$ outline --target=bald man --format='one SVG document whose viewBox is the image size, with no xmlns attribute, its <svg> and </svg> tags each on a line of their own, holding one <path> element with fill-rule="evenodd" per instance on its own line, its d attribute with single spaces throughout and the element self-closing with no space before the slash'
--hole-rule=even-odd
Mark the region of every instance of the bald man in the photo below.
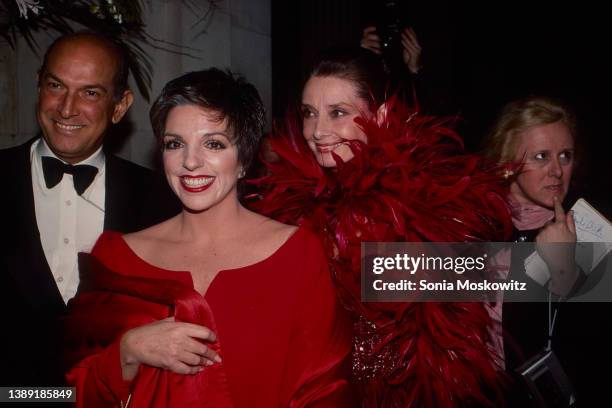
<svg viewBox="0 0 612 408">
<path fill-rule="evenodd" d="M 119 123 L 133 102 L 133 95 L 128 86 L 128 63 L 123 48 L 104 36 L 82 32 L 59 37 L 47 50 L 38 77 L 37 119 L 43 136 L 17 147 L 0 151 L 0 176 L 5 196 L 0 205 L 3 232 L 9 243 L 0 249 L 0 306 L 9 319 L 5 327 L 0 362 L 0 386 L 61 384 L 62 380 L 59 319 L 65 310 L 66 304 L 75 294 L 79 283 L 77 252 L 89 252 L 102 231 L 109 229 L 128 233 L 165 220 L 179 211 L 178 204 L 163 179 L 144 168 L 104 152 L 103 145 L 113 125 Z"/>
</svg>

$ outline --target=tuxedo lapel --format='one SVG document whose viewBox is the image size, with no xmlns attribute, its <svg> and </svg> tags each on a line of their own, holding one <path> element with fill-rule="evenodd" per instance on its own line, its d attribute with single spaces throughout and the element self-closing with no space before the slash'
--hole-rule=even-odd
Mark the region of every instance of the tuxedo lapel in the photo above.
<svg viewBox="0 0 612 408">
<path fill-rule="evenodd" d="M 136 221 L 138 215 L 134 211 L 139 198 L 135 196 L 138 193 L 132 189 L 136 186 L 131 181 L 131 174 L 123 168 L 122 163 L 115 157 L 107 154 L 106 159 L 105 196 L 105 209 L 104 230 L 111 230 L 125 232 L 130 231 L 135 229 Z"/>
<path fill-rule="evenodd" d="M 104 229 L 128 233 L 142 229 L 161 222 L 179 213 L 181 209 L 180 203 L 169 187 L 165 179 L 150 170 L 112 155 L 106 155 L 105 202 L 105 216 Z"/>
<path fill-rule="evenodd" d="M 12 181 L 5 184 L 11 190 L 7 197 L 12 197 L 11 204 L 3 204 L 5 216 L 14 239 L 13 244 L 7 252 L 5 258 L 8 265 L 7 272 L 13 275 L 13 279 L 23 296 L 35 310 L 39 310 L 43 313 L 52 315 L 63 312 L 65 305 L 55 282 L 43 250 L 36 218 L 32 182 L 30 158 L 30 147 L 33 141 L 14 149 L 14 154 L 6 158 L 9 171 L 4 177 L 9 177 Z"/>
</svg>

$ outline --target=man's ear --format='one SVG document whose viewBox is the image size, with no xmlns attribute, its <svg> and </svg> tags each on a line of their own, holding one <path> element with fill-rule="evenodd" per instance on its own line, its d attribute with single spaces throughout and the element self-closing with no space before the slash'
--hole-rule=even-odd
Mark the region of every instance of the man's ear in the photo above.
<svg viewBox="0 0 612 408">
<path fill-rule="evenodd" d="M 387 116 L 388 110 L 387 104 L 383 102 L 379 107 L 376 112 L 376 120 L 378 125 L 381 126 L 385 121 Z"/>
<path fill-rule="evenodd" d="M 125 90 L 120 100 L 115 104 L 113 113 L 112 118 L 112 123 L 117 124 L 121 120 L 128 110 L 132 104 L 134 99 L 133 94 L 131 90 Z"/>
</svg>

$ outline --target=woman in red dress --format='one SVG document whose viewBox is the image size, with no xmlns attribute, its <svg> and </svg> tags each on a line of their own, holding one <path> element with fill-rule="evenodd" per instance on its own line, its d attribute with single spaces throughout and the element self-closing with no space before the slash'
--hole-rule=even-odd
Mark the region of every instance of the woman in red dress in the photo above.
<svg viewBox="0 0 612 408">
<path fill-rule="evenodd" d="M 263 131 L 264 113 L 262 102 L 253 86 L 227 72 L 211 69 L 184 75 L 168 83 L 150 111 L 154 132 L 162 147 L 164 168 L 169 184 L 184 206 L 178 216 L 145 230 L 123 236 L 114 232 L 103 233 L 90 255 L 81 254 L 81 284 L 77 297 L 70 303 L 66 326 L 67 358 L 72 367 L 67 377 L 77 387 L 78 406 L 183 407 L 262 407 L 345 406 L 350 404 L 345 362 L 350 350 L 350 325 L 343 309 L 338 305 L 322 247 L 316 237 L 305 229 L 293 227 L 254 213 L 240 204 L 237 186 L 251 164 Z"/>
<path fill-rule="evenodd" d="M 360 268 L 361 242 L 429 241 L 433 242 L 502 241 L 511 231 L 510 216 L 505 202 L 506 190 L 498 169 L 486 165 L 479 157 L 464 154 L 461 140 L 443 119 L 423 116 L 394 98 L 387 98 L 385 73 L 380 60 L 368 51 L 360 49 L 337 49 L 323 54 L 315 64 L 303 89 L 301 118 L 288 121 L 288 126 L 271 138 L 271 146 L 280 159 L 268 164 L 270 173 L 256 182 L 263 190 L 255 208 L 281 221 L 308 225 L 322 237 L 338 292 L 345 307 L 352 312 L 354 319 L 353 373 L 366 407 L 440 407 L 491 406 L 501 396 L 499 367 L 491 343 L 492 321 L 482 303 L 361 303 Z"/>
</svg>

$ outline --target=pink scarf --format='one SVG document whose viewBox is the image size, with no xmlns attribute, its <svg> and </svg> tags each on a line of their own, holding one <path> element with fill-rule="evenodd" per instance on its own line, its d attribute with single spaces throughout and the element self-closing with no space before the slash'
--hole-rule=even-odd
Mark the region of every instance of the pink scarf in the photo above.
<svg viewBox="0 0 612 408">
<path fill-rule="evenodd" d="M 520 204 L 510 195 L 510 204 L 512 215 L 512 220 L 513 224 L 519 231 L 532 230 L 540 228 L 554 218 L 554 211 L 544 207 L 534 204 Z"/>
</svg>

